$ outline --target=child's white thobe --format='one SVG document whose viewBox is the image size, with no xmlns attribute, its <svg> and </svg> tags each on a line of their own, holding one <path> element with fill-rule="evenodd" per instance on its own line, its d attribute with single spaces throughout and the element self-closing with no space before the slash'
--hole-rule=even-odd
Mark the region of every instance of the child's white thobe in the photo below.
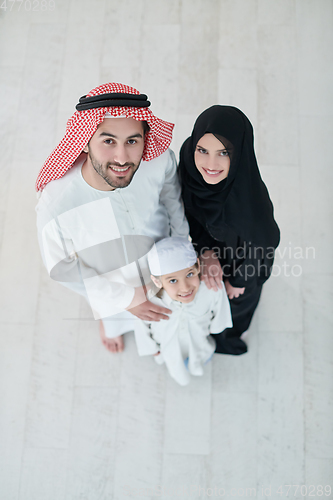
<svg viewBox="0 0 333 500">
<path fill-rule="evenodd" d="M 135 336 L 139 355 L 149 355 L 161 351 L 156 360 L 159 364 L 164 361 L 170 374 L 181 386 L 190 383 L 190 374 L 198 376 L 203 374 L 203 367 L 215 351 L 215 342 L 209 334 L 220 333 L 226 328 L 232 327 L 232 322 L 229 301 L 224 287 L 216 291 L 207 288 L 202 281 L 193 301 L 187 304 L 172 300 L 164 290 L 161 298 L 154 297 L 149 299 L 153 303 L 172 310 L 168 320 L 161 320 L 157 322 L 137 322 Z"/>
</svg>

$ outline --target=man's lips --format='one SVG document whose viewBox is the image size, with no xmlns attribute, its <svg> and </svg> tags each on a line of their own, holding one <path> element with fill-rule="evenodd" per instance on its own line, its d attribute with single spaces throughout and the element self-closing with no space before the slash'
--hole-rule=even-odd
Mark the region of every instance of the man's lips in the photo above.
<svg viewBox="0 0 333 500">
<path fill-rule="evenodd" d="M 126 166 L 122 167 L 118 167 L 113 165 L 109 165 L 109 167 L 115 175 L 119 176 L 123 176 L 125 174 L 130 170 L 131 166 L 131 165 Z"/>
</svg>

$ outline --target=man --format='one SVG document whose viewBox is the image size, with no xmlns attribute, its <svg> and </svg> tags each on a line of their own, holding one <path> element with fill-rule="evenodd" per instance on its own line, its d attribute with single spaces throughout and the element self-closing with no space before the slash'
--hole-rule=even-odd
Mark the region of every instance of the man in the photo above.
<svg viewBox="0 0 333 500">
<path fill-rule="evenodd" d="M 171 235 L 186 237 L 188 233 L 188 226 L 180 199 L 180 189 L 176 174 L 176 163 L 173 153 L 168 149 L 171 142 L 173 125 L 154 116 L 148 108 L 150 104 L 146 97 L 133 88 L 121 84 L 109 83 L 96 88 L 80 99 L 77 110 L 68 122 L 65 136 L 46 161 L 38 176 L 36 188 L 41 194 L 36 210 L 39 241 L 44 263 L 52 278 L 87 298 L 92 308 L 95 319 L 101 319 L 100 330 L 104 345 L 112 352 L 119 352 L 123 350 L 122 334 L 133 329 L 135 318 L 157 321 L 168 318 L 169 310 L 155 305 L 146 299 L 146 288 L 150 280 L 145 256 L 155 241 Z"/>
</svg>

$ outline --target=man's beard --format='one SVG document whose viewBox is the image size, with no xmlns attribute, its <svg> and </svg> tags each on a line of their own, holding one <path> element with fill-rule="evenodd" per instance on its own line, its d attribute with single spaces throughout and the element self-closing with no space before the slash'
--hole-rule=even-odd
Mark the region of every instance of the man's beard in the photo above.
<svg viewBox="0 0 333 500">
<path fill-rule="evenodd" d="M 107 184 L 113 188 L 123 188 L 129 185 L 141 162 L 141 158 L 138 164 L 127 162 L 122 165 L 115 163 L 109 162 L 104 165 L 100 164 L 92 155 L 89 151 L 89 157 L 91 161 L 93 167 L 96 172 L 104 179 Z M 109 168 L 111 166 L 118 168 L 127 167 L 131 167 L 131 171 L 126 173 L 126 177 L 118 177 L 112 178 L 108 175 L 110 171 Z M 127 175 L 130 174 L 130 176 Z"/>
</svg>

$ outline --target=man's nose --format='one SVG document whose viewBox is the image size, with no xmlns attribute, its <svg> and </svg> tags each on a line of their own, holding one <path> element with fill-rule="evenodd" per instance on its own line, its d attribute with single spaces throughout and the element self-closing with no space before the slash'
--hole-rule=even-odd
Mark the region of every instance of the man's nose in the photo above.
<svg viewBox="0 0 333 500">
<path fill-rule="evenodd" d="M 125 164 L 128 160 L 128 157 L 126 149 L 124 145 L 119 145 L 115 148 L 114 153 L 114 161 L 120 164 L 121 165 Z"/>
</svg>

